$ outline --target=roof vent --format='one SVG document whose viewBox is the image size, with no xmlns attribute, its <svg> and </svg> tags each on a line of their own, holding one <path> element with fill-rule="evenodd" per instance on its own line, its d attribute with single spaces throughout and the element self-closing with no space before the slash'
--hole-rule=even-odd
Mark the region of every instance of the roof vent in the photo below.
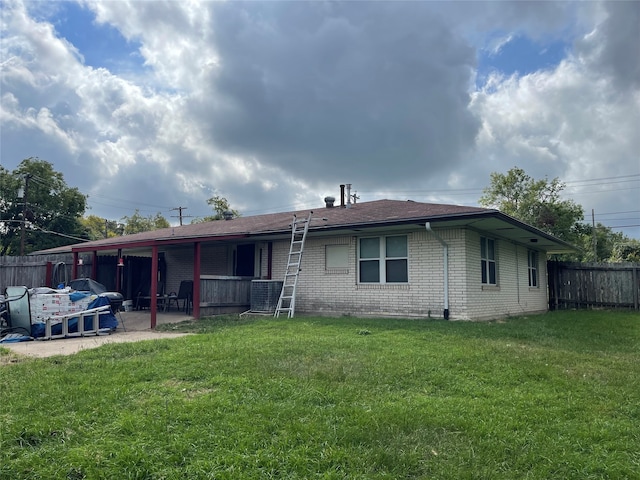
<svg viewBox="0 0 640 480">
<path fill-rule="evenodd" d="M 335 197 L 331 196 L 328 196 L 324 198 L 326 208 L 332 208 L 334 207 Z"/>
<path fill-rule="evenodd" d="M 229 220 L 233 219 L 234 215 L 235 214 L 231 211 L 227 210 L 223 212 L 223 216 L 224 220 Z"/>
</svg>

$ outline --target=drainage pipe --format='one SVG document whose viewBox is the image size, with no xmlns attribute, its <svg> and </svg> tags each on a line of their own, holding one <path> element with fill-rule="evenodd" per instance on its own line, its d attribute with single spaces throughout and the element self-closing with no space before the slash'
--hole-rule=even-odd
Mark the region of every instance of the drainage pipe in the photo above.
<svg viewBox="0 0 640 480">
<path fill-rule="evenodd" d="M 433 235 L 436 239 L 443 247 L 443 258 L 444 262 L 443 265 L 444 287 L 444 307 L 443 316 L 445 320 L 449 320 L 449 302 L 448 285 L 449 281 L 448 268 L 448 245 L 436 232 L 431 229 L 430 222 L 426 222 L 425 225 L 426 230 Z"/>
</svg>

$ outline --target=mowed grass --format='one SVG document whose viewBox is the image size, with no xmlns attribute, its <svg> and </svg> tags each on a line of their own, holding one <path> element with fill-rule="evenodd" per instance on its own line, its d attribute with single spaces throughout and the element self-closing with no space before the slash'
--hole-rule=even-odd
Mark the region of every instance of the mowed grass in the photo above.
<svg viewBox="0 0 640 480">
<path fill-rule="evenodd" d="M 376 479 L 444 478 L 461 479 L 640 479 L 640 314 L 602 311 L 573 311 L 481 323 L 386 319 L 326 318 L 213 318 L 171 328 L 200 332 L 183 338 L 108 345 L 71 356 L 18 361 L 0 366 L 0 479 L 263 479 L 267 478 Z"/>
</svg>

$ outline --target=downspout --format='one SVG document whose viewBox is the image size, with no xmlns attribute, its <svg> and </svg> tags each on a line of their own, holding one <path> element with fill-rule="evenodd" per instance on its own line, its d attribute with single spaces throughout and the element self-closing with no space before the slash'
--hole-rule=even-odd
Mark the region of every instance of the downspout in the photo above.
<svg viewBox="0 0 640 480">
<path fill-rule="evenodd" d="M 444 307 L 443 316 L 445 320 L 449 320 L 449 313 L 448 276 L 448 245 L 436 232 L 431 229 L 430 222 L 426 222 L 425 225 L 426 230 L 433 235 L 436 239 L 443 247 L 443 265 L 444 287 Z"/>
</svg>

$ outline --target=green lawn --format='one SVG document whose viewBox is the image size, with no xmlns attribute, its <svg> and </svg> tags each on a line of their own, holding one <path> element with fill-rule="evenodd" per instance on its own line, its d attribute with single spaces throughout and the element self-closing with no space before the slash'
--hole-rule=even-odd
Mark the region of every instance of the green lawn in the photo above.
<svg viewBox="0 0 640 480">
<path fill-rule="evenodd" d="M 127 344 L 111 344 L 71 356 L 24 360 L 0 366 L 0 478 L 15 479 L 260 479 L 271 478 L 374 479 L 447 478 L 458 479 L 640 479 L 640 313 L 578 311 L 479 323 L 414 320 L 337 318 L 258 319 L 218 318 L 178 327 L 199 333 L 186 337 Z"/>
</svg>

